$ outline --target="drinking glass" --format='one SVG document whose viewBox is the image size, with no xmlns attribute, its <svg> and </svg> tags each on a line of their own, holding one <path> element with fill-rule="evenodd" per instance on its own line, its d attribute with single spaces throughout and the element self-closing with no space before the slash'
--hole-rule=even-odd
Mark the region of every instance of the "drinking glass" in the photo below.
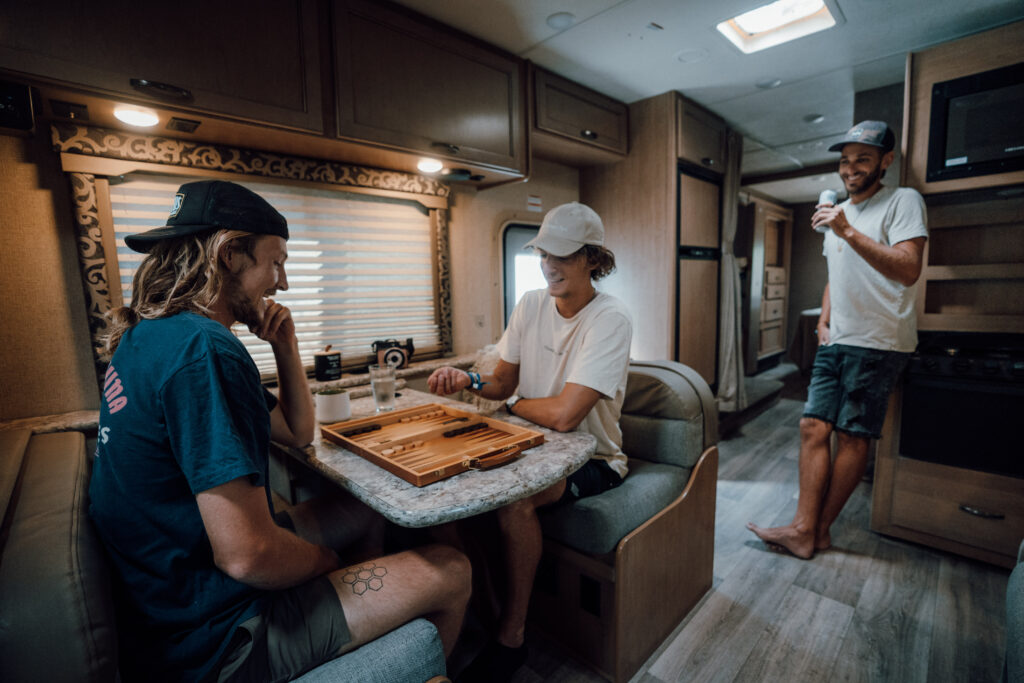
<svg viewBox="0 0 1024 683">
<path fill-rule="evenodd" d="M 372 390 L 376 406 L 377 412 L 392 411 L 395 407 L 395 396 L 396 374 L 394 365 L 387 364 L 385 365 L 369 365 L 369 371 Z"/>
</svg>

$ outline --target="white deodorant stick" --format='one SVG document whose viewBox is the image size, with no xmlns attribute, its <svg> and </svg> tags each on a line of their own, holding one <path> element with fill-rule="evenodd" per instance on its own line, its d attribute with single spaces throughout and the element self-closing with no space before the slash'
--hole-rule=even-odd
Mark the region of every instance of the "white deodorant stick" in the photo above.
<svg viewBox="0 0 1024 683">
<path fill-rule="evenodd" d="M 827 205 L 831 206 L 835 204 L 837 198 L 837 194 L 834 190 L 828 189 L 824 189 L 820 194 L 818 202 L 818 206 Z M 829 228 L 829 224 L 824 223 L 817 226 L 815 230 L 820 233 L 825 233 Z"/>
</svg>

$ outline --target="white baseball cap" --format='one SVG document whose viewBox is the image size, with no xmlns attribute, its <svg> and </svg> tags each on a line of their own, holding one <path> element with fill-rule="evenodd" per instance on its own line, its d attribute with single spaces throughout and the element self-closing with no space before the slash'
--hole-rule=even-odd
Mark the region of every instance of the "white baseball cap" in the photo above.
<svg viewBox="0 0 1024 683">
<path fill-rule="evenodd" d="M 601 246 L 604 240 L 604 227 L 601 219 L 593 209 L 577 202 L 571 202 L 554 208 L 545 215 L 537 236 L 526 244 L 526 248 L 535 247 L 555 256 L 562 257 L 570 256 L 587 244 Z"/>
</svg>

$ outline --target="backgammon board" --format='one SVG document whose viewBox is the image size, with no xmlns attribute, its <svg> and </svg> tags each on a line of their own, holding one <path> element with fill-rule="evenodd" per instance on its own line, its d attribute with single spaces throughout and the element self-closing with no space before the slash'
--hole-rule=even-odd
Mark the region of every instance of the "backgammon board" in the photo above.
<svg viewBox="0 0 1024 683">
<path fill-rule="evenodd" d="M 413 484 L 420 487 L 471 469 L 486 469 L 498 466 L 517 458 L 522 451 L 544 442 L 544 435 L 540 432 L 440 404 L 427 404 L 411 408 L 378 414 L 370 417 L 321 426 L 322 437 L 357 454 Z"/>
</svg>

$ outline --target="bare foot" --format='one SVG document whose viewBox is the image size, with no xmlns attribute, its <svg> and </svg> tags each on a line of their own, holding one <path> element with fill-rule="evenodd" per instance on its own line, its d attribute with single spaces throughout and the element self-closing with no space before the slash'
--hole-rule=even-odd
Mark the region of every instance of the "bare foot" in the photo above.
<svg viewBox="0 0 1024 683">
<path fill-rule="evenodd" d="M 814 547 L 815 551 L 822 551 L 831 548 L 831 539 L 829 531 L 819 532 L 815 539 Z"/>
<path fill-rule="evenodd" d="M 801 532 L 794 526 L 789 526 L 769 528 L 761 528 L 750 522 L 745 526 L 767 544 L 781 547 L 798 558 L 809 559 L 813 556 L 815 548 L 815 539 L 813 534 Z"/>
</svg>

